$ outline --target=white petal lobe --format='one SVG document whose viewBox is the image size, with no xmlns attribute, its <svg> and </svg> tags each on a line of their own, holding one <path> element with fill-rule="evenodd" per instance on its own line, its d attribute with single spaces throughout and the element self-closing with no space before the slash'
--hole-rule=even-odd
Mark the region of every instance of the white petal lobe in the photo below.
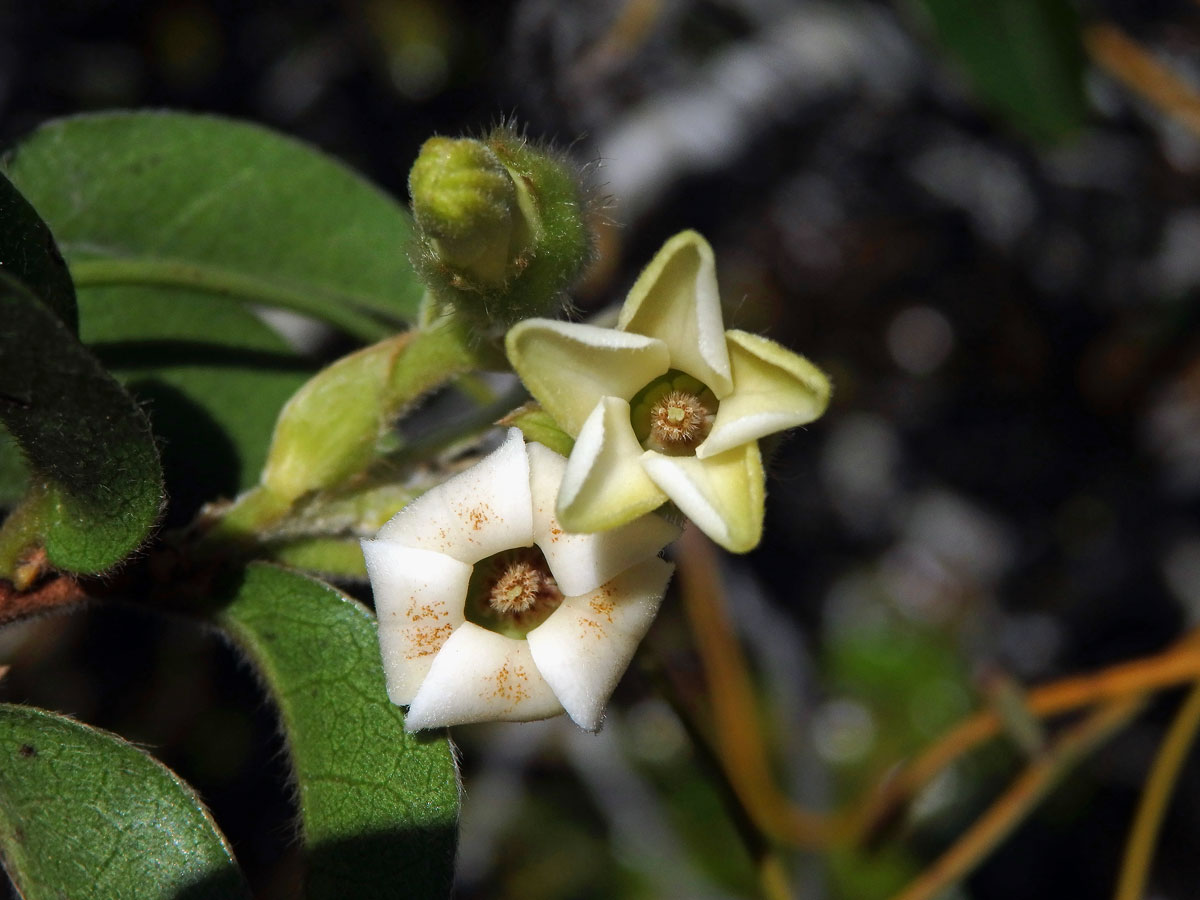
<svg viewBox="0 0 1200 900">
<path fill-rule="evenodd" d="M 561 713 L 563 708 L 535 665 L 527 642 L 505 637 L 468 622 L 458 628 L 439 652 L 406 715 L 406 729 L 410 731 L 483 721 L 526 721 L 546 718 Z"/>
<path fill-rule="evenodd" d="M 762 465 L 757 443 L 751 442 L 704 460 L 697 457 L 672 457 L 649 451 L 642 456 L 642 464 L 649 476 L 692 521 L 713 540 L 732 552 L 744 553 L 756 546 L 761 538 L 764 507 Z"/>
<path fill-rule="evenodd" d="M 380 529 L 377 538 L 408 546 L 443 553 L 470 565 L 501 550 L 532 545 L 532 521 L 528 462 L 520 430 L 512 428 L 503 444 L 477 464 L 433 488 L 410 503 Z"/>
<path fill-rule="evenodd" d="M 734 382 L 733 393 L 722 399 L 709 437 L 696 449 L 696 455 L 703 460 L 767 435 L 811 422 L 824 412 L 829 402 L 830 386 L 827 376 L 808 360 L 761 336 L 731 329 L 726 335 Z"/>
<path fill-rule="evenodd" d="M 628 401 L 615 397 L 604 397 L 589 416 L 580 432 L 563 476 L 556 505 L 556 514 L 565 527 L 577 532 L 596 532 L 626 524 L 661 505 L 667 498 L 645 474 L 639 462 L 643 451 L 633 431 Z"/>
<path fill-rule="evenodd" d="M 637 562 L 656 555 L 661 548 L 678 537 L 681 529 L 655 514 L 643 516 L 624 526 L 593 534 L 566 532 L 558 521 L 554 512 L 558 490 L 567 466 L 567 459 L 539 444 L 530 442 L 526 448 L 529 455 L 534 523 L 534 541 L 542 551 L 560 589 L 566 596 L 575 596 L 591 592 Z"/>
<path fill-rule="evenodd" d="M 577 434 L 587 416 L 602 396 L 618 396 L 628 399 L 648 383 L 668 370 L 670 355 L 665 343 L 652 337 L 584 324 L 531 318 L 513 326 L 505 340 L 511 362 L 530 392 L 569 434 Z"/>
<path fill-rule="evenodd" d="M 374 594 L 379 628 L 379 637 L 389 699 L 400 706 L 410 702 L 444 643 L 464 621 L 464 601 L 472 567 L 440 553 L 403 547 L 387 540 L 363 540 L 362 547 Z"/>
<path fill-rule="evenodd" d="M 633 567 L 590 594 L 566 599 L 547 621 L 529 633 L 527 641 L 533 660 L 571 718 L 582 728 L 593 732 L 599 728 L 604 708 L 655 616 L 673 568 L 671 564 L 653 557 Z"/>
<path fill-rule="evenodd" d="M 694 231 L 685 231 L 670 238 L 636 281 L 620 313 L 619 328 L 663 340 L 669 348 L 672 368 L 681 370 L 707 384 L 720 400 L 732 390 L 731 370 L 725 339 L 722 313 L 713 251 L 705 239 Z"/>
</svg>

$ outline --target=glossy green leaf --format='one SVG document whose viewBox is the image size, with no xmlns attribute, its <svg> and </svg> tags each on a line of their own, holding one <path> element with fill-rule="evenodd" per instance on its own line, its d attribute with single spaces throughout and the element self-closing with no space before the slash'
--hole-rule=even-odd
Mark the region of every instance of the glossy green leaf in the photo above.
<svg viewBox="0 0 1200 900">
<path fill-rule="evenodd" d="M 7 179 L 0 175 L 0 265 L 6 273 L 24 284 L 58 315 L 71 330 L 78 331 L 78 318 L 74 287 L 65 263 L 48 227 L 31 205 Z"/>
<path fill-rule="evenodd" d="M 993 0 L 987 3 L 965 3 L 960 0 L 917 0 L 932 21 L 938 40 L 962 66 L 982 100 L 999 111 L 1011 124 L 1038 140 L 1051 141 L 1060 139 L 1079 129 L 1086 120 L 1087 106 L 1083 85 L 1086 57 L 1081 40 L 1081 25 L 1075 7 L 1067 0 Z"/>
<path fill-rule="evenodd" d="M 144 539 L 157 518 L 162 494 L 161 468 L 149 424 L 139 407 L 52 311 L 22 285 L 0 273 L 0 417 L 22 449 L 34 474 L 28 495 L 0 532 L 0 572 L 10 572 L 17 555 L 31 544 L 43 543 L 52 564 L 74 572 L 97 572 L 109 568 L 135 549 Z"/>
<path fill-rule="evenodd" d="M 458 801 L 457 777 L 448 740 L 405 734 L 402 711 L 387 701 L 373 615 L 363 606 L 322 583 L 267 563 L 250 564 L 221 620 L 257 666 L 278 707 L 295 774 L 305 846 L 309 900 L 447 897 L 451 883 Z"/>
<path fill-rule="evenodd" d="M 63 898 L 121 898 L 127 900 L 188 900 L 250 897 L 225 841 L 193 790 L 149 755 L 116 736 L 45 711 L 6 704 L 0 708 L 0 847 L 7 871 L 25 900 L 59 900 Z"/>
<path fill-rule="evenodd" d="M 255 483 L 264 464 L 276 417 L 285 402 L 305 381 L 312 371 L 273 330 L 248 311 L 199 293 L 179 289 L 114 287 L 80 291 L 82 337 L 101 361 L 142 401 L 162 446 L 164 468 L 171 504 L 170 523 L 183 523 L 205 502 L 233 495 Z"/>
<path fill-rule="evenodd" d="M 8 176 L 50 225 L 75 275 L 77 288 L 118 285 L 182 287 L 224 298 L 286 307 L 322 318 L 365 339 L 376 339 L 392 331 L 367 314 L 377 313 L 396 321 L 414 318 L 422 292 L 404 252 L 412 234 L 409 216 L 399 203 L 336 161 L 299 142 L 254 125 L 207 116 L 162 112 L 118 112 L 63 119 L 44 125 L 19 145 L 7 162 Z"/>
</svg>

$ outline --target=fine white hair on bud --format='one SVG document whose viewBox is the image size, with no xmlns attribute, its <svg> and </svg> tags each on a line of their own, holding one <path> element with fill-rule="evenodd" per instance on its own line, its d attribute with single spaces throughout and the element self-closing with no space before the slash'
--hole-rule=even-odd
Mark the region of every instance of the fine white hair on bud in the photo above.
<svg viewBox="0 0 1200 900">
<path fill-rule="evenodd" d="M 678 527 L 653 514 L 601 534 L 568 533 L 557 521 L 555 507 L 567 460 L 540 444 L 525 444 L 519 429 L 512 428 L 501 446 L 474 466 L 445 481 L 408 505 L 362 546 L 374 594 L 387 689 L 392 702 L 409 707 L 405 723 L 409 731 L 489 720 L 526 721 L 566 713 L 581 727 L 594 732 L 600 725 L 605 705 L 656 613 L 673 569 L 657 553 L 680 533 Z"/>
</svg>

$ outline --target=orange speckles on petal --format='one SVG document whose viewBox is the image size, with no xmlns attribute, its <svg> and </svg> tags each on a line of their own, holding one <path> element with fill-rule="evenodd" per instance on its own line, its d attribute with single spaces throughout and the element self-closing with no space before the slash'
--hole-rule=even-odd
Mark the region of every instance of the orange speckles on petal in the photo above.
<svg viewBox="0 0 1200 900">
<path fill-rule="evenodd" d="M 492 696 L 509 702 L 512 707 L 531 696 L 527 687 L 528 675 L 523 666 L 511 666 L 506 662 L 495 675 L 495 682 Z"/>
<path fill-rule="evenodd" d="M 410 648 L 405 657 L 410 660 L 432 655 L 437 653 L 453 631 L 455 627 L 450 623 L 446 623 L 440 626 L 417 626 L 408 630 L 407 635 L 410 640 Z"/>
<path fill-rule="evenodd" d="M 598 616 L 603 616 L 609 624 L 613 624 L 613 618 L 614 602 L 606 593 L 606 597 L 593 597 L 589 602 L 590 609 Z"/>
<path fill-rule="evenodd" d="M 606 629 L 596 620 L 584 617 L 581 617 L 578 621 L 581 628 L 579 635 L 580 640 L 586 640 L 590 638 L 598 641 L 604 639 L 606 635 Z"/>
<path fill-rule="evenodd" d="M 481 530 L 494 518 L 495 514 L 491 507 L 486 503 L 481 503 L 476 506 L 466 511 L 463 517 L 469 522 L 472 530 L 477 531 Z"/>
<path fill-rule="evenodd" d="M 414 623 L 426 619 L 431 619 L 435 620 L 444 618 L 449 614 L 446 610 L 434 604 L 424 603 L 418 604 L 417 596 L 411 596 L 404 616 Z"/>
</svg>

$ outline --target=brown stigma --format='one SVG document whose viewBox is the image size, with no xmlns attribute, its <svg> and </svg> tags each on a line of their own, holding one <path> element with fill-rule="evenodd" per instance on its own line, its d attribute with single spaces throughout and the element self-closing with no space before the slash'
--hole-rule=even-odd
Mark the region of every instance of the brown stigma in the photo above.
<svg viewBox="0 0 1200 900">
<path fill-rule="evenodd" d="M 479 625 L 507 636 L 520 637 L 544 621 L 562 602 L 563 596 L 540 551 L 535 547 L 505 551 L 478 563 L 473 573 L 466 606 L 467 618 Z"/>
<path fill-rule="evenodd" d="M 707 437 L 712 425 L 712 414 L 696 395 L 686 391 L 672 390 L 654 403 L 650 411 L 650 442 L 660 447 L 666 452 L 676 452 L 692 450 Z"/>
</svg>

